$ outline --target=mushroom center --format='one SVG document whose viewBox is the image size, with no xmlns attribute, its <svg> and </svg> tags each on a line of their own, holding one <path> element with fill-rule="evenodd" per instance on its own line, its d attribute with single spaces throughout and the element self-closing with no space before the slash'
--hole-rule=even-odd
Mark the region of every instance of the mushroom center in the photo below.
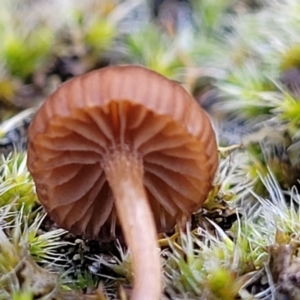
<svg viewBox="0 0 300 300">
<path fill-rule="evenodd" d="M 143 161 L 142 157 L 138 152 L 133 150 L 129 144 L 122 144 L 124 145 L 119 144 L 104 155 L 101 164 L 101 166 L 105 172 L 108 180 L 109 180 L 109 176 L 113 169 L 116 168 L 124 170 L 124 172 L 128 172 L 127 168 L 132 171 L 133 165 L 138 171 L 142 178 L 144 173 L 143 166 Z"/>
</svg>

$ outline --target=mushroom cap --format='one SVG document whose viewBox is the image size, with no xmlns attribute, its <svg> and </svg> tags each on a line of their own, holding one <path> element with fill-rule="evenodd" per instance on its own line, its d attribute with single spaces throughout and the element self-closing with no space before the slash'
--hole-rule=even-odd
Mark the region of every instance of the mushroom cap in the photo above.
<svg viewBox="0 0 300 300">
<path fill-rule="evenodd" d="M 71 232 L 93 238 L 110 238 L 112 233 L 121 234 L 114 205 L 114 199 L 105 175 L 104 168 L 106 161 L 114 151 L 130 151 L 142 159 L 144 171 L 143 181 L 153 214 L 158 232 L 165 232 L 172 229 L 176 221 L 198 209 L 205 200 L 211 188 L 218 161 L 216 139 L 209 118 L 192 97 L 178 84 L 154 72 L 139 66 L 111 66 L 76 77 L 63 84 L 44 102 L 31 123 L 28 136 L 28 167 L 34 179 L 39 200 L 54 221 Z"/>
</svg>

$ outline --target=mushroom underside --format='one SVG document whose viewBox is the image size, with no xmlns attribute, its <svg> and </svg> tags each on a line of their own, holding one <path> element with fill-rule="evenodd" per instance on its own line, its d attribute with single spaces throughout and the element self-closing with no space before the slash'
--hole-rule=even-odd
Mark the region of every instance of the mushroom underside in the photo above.
<svg viewBox="0 0 300 300">
<path fill-rule="evenodd" d="M 143 162 L 143 182 L 158 232 L 171 230 L 177 220 L 195 210 L 202 204 L 210 188 L 214 173 L 214 163 L 215 157 L 206 152 L 214 141 L 203 140 L 188 133 L 186 128 L 176 122 L 166 115 L 158 115 L 141 105 L 119 100 L 110 102 L 102 107 L 90 107 L 72 110 L 68 116 L 56 116 L 49 121 L 45 131 L 36 135 L 33 143 L 28 143 L 32 153 L 28 166 L 35 178 L 38 196 L 53 219 L 62 226 L 73 232 L 92 238 L 109 238 L 120 233 L 120 226 L 116 216 L 114 198 L 106 178 L 105 169 L 114 152 L 125 153 L 132 153 Z M 43 152 L 43 156 L 38 155 Z"/>
</svg>

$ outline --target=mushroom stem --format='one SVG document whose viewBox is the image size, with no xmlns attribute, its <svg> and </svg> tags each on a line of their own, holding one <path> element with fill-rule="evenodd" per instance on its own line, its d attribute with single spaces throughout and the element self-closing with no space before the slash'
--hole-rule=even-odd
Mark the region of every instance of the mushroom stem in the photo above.
<svg viewBox="0 0 300 300">
<path fill-rule="evenodd" d="M 116 210 L 121 224 L 123 233 L 127 244 L 132 254 L 134 278 L 134 286 L 131 298 L 133 300 L 156 300 L 161 298 L 161 278 L 160 257 L 158 248 L 156 228 L 154 220 L 144 187 L 143 180 L 143 169 L 142 160 L 133 154 L 126 151 L 120 151 L 108 156 L 104 168 L 108 181 L 115 199 Z"/>
</svg>

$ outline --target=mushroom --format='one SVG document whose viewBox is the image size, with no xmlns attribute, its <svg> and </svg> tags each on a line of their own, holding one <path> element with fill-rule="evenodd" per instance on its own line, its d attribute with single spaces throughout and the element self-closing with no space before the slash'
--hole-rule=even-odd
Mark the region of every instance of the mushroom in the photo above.
<svg viewBox="0 0 300 300">
<path fill-rule="evenodd" d="M 111 66 L 82 75 L 67 81 L 52 95 L 45 101 L 35 116 L 29 129 L 28 144 L 28 167 L 35 181 L 38 198 L 52 219 L 61 226 L 76 234 L 81 234 L 89 238 L 111 238 L 123 232 L 127 244 L 131 252 L 133 261 L 134 284 L 132 299 L 155 300 L 161 297 L 161 273 L 159 252 L 156 233 L 170 231 L 176 223 L 187 219 L 191 213 L 201 206 L 210 190 L 218 162 L 218 156 L 215 135 L 208 117 L 191 96 L 178 84 L 154 72 L 139 66 Z"/>
</svg>

